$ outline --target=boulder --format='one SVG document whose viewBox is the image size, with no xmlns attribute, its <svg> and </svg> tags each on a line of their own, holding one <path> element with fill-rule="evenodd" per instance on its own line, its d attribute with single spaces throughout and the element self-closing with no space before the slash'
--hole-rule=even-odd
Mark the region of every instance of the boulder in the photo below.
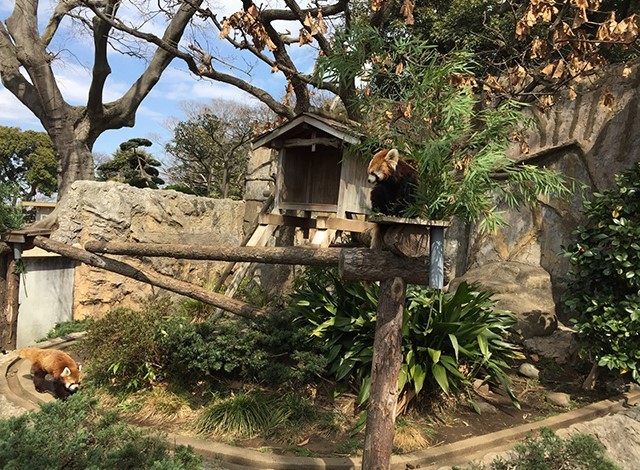
<svg viewBox="0 0 640 470">
<path fill-rule="evenodd" d="M 552 294 L 551 280 L 548 272 L 541 267 L 510 261 L 496 261 L 471 269 L 461 276 L 451 281 L 448 290 L 455 290 L 462 281 L 477 285 L 480 289 L 492 292 L 497 308 L 512 311 L 517 317 L 516 331 L 525 339 L 537 336 L 548 336 L 557 328 L 558 322 L 555 311 L 555 305 Z"/>
</svg>

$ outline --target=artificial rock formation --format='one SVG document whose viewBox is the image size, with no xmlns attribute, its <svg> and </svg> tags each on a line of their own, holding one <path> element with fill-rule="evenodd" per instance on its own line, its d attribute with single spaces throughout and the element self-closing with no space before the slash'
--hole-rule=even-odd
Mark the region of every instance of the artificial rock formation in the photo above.
<svg viewBox="0 0 640 470">
<path fill-rule="evenodd" d="M 573 194 L 568 200 L 546 199 L 533 207 L 524 207 L 517 210 L 499 206 L 508 225 L 492 233 L 484 233 L 476 227 L 463 227 L 455 222 L 447 233 L 448 264 L 452 267 L 451 277 L 458 277 L 469 271 L 466 277 L 477 277 L 482 284 L 497 285 L 491 276 L 499 274 L 506 287 L 499 288 L 500 306 L 513 305 L 516 312 L 538 310 L 544 319 L 539 321 L 532 317 L 529 328 L 522 325 L 524 331 L 549 333 L 555 323 L 555 313 L 563 323 L 567 324 L 571 314 L 560 308 L 555 311 L 552 304 L 562 305 L 561 299 L 569 266 L 568 259 L 562 256 L 562 246 L 568 246 L 573 240 L 573 232 L 584 220 L 582 209 L 583 197 L 614 187 L 615 177 L 640 159 L 640 120 L 636 119 L 640 106 L 640 65 L 633 64 L 611 67 L 585 80 L 575 88 L 577 96 L 574 100 L 566 95 L 556 96 L 556 105 L 545 111 L 530 107 L 530 115 L 534 123 L 527 136 L 528 153 L 522 153 L 519 145 L 513 146 L 511 156 L 517 160 L 546 167 L 559 172 L 575 183 Z M 526 294 L 526 288 L 509 300 L 511 286 L 523 275 L 520 265 L 526 265 L 540 269 L 541 277 L 546 277 L 544 295 Z M 505 266 L 505 273 L 493 269 L 497 266 Z"/>
<path fill-rule="evenodd" d="M 58 206 L 58 228 L 52 235 L 52 239 L 68 244 L 81 246 L 89 240 L 187 244 L 202 245 L 238 246 L 243 236 L 242 225 L 244 210 L 244 202 L 197 197 L 167 190 L 140 189 L 122 183 L 106 182 L 76 181 L 71 187 L 68 193 Z M 74 302 L 74 318 L 80 319 L 89 316 L 101 316 L 111 308 L 119 306 L 132 307 L 138 305 L 142 298 L 159 290 L 150 286 L 97 268 L 80 265 L 75 269 Z M 170 258 L 144 258 L 143 263 L 157 272 L 200 285 L 215 280 L 224 267 L 224 263 L 216 262 L 178 260 Z M 135 259 L 125 256 L 116 258 L 135 263 Z"/>
<path fill-rule="evenodd" d="M 450 283 L 450 289 L 454 289 L 463 281 L 476 285 L 480 288 L 494 293 L 493 298 L 496 302 L 496 308 L 514 312 L 517 318 L 516 331 L 524 338 L 549 335 L 557 328 L 558 322 L 555 311 L 555 304 L 552 297 L 550 276 L 543 268 L 518 262 L 506 261 L 486 263 L 480 267 L 471 269 Z"/>
</svg>

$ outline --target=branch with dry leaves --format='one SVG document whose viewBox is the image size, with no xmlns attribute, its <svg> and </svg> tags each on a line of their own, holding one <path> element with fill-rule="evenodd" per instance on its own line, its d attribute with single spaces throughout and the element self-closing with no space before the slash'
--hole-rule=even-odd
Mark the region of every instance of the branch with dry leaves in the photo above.
<svg viewBox="0 0 640 470">
<path fill-rule="evenodd" d="M 550 0 L 531 0 L 524 3 L 514 1 L 510 2 L 516 14 L 515 27 L 515 38 L 524 45 L 524 50 L 519 57 L 514 57 L 507 71 L 499 77 L 489 76 L 484 79 L 484 91 L 491 96 L 506 96 L 536 103 L 543 108 L 551 106 L 554 100 L 553 96 L 559 89 L 568 88 L 570 97 L 575 98 L 574 82 L 591 74 L 607 63 L 603 51 L 614 46 L 629 47 L 636 41 L 638 34 L 638 16 L 634 14 L 618 19 L 615 11 L 602 11 L 600 0 L 568 0 L 561 2 Z"/>
</svg>

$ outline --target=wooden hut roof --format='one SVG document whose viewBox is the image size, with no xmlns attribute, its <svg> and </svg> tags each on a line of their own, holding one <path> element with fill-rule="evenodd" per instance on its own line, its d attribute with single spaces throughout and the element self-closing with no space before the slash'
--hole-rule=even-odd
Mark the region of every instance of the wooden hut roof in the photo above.
<svg viewBox="0 0 640 470">
<path fill-rule="evenodd" d="M 262 134 L 253 140 L 253 148 L 266 147 L 279 148 L 279 142 L 294 137 L 300 133 L 301 129 L 315 128 L 346 143 L 355 144 L 360 142 L 360 137 L 354 126 L 316 113 L 305 112 L 299 115 L 276 128 Z"/>
</svg>

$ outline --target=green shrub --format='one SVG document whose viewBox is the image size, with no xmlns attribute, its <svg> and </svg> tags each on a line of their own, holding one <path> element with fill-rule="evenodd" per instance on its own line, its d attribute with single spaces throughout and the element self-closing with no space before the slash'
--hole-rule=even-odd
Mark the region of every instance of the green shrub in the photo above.
<svg viewBox="0 0 640 470">
<path fill-rule="evenodd" d="M 215 321 L 207 320 L 195 323 L 184 317 L 174 317 L 166 320 L 163 324 L 163 333 L 157 344 L 166 356 L 163 362 L 169 377 L 176 378 L 192 383 L 201 380 L 210 380 L 215 377 L 224 378 L 237 377 L 241 375 L 250 375 L 249 368 L 254 367 L 259 368 L 268 360 L 266 351 L 256 348 L 256 334 L 246 321 L 240 320 L 223 319 Z"/>
<path fill-rule="evenodd" d="M 583 201 L 587 222 L 575 231 L 576 241 L 566 249 L 565 256 L 569 257 L 572 267 L 569 276 L 570 280 L 565 296 L 565 304 L 576 316 L 574 321 L 582 354 L 600 365 L 623 372 L 630 371 L 634 380 L 640 381 L 640 163 L 636 163 L 630 170 L 616 177 L 616 189 L 595 194 L 592 201 Z"/>
<path fill-rule="evenodd" d="M 487 469 L 494 470 L 580 470 L 584 469 L 605 470 L 621 470 L 618 466 L 606 457 L 604 447 L 595 437 L 585 434 L 575 434 L 567 439 L 561 439 L 551 429 L 542 428 L 537 435 L 529 435 L 524 441 L 516 446 L 511 454 L 505 458 L 500 457 L 495 459 L 488 467 L 483 465 L 473 465 L 467 468 L 474 470 L 483 470 Z M 460 466 L 453 468 L 460 470 Z"/>
<path fill-rule="evenodd" d="M 301 331 L 284 312 L 276 312 L 252 321 L 237 319 L 210 319 L 195 323 L 184 317 L 167 319 L 163 326 L 163 333 L 159 345 L 166 355 L 166 368 L 169 375 L 190 383 L 215 378 L 235 378 L 272 385 L 281 385 L 288 382 L 306 382 L 323 370 L 326 362 L 309 341 L 309 330 Z"/>
<path fill-rule="evenodd" d="M 162 363 L 162 353 L 158 345 L 158 336 L 162 320 L 167 313 L 168 304 L 151 302 L 143 305 L 143 309 L 139 311 L 123 308 L 112 309 L 103 318 L 90 323 L 87 329 L 87 337 L 77 345 L 77 352 L 87 360 L 87 375 L 91 382 L 132 391 L 146 387 L 163 378 Z"/>
<path fill-rule="evenodd" d="M 158 434 L 135 428 L 120 422 L 116 415 L 101 410 L 85 396 L 77 393 L 64 402 L 58 401 L 42 405 L 41 411 L 28 413 L 19 417 L 0 421 L 0 467 L 7 470 L 34 469 L 168 469 L 185 470 L 202 468 L 201 459 L 193 454 L 191 449 L 179 446 L 174 452 L 170 452 L 167 442 Z"/>
<path fill-rule="evenodd" d="M 454 294 L 409 285 L 403 325 L 403 361 L 399 381 L 400 390 L 411 390 L 417 394 L 426 386 L 429 390 L 440 389 L 448 393 L 451 388 L 461 390 L 482 370 L 491 378 L 500 381 L 514 400 L 505 371 L 508 367 L 506 360 L 520 356 L 515 346 L 505 340 L 515 320 L 509 312 L 495 310 L 489 294 L 475 291 L 463 282 Z M 360 401 L 364 402 L 368 395 L 378 293 L 378 283 L 343 282 L 330 270 L 309 270 L 309 276 L 294 295 L 291 310 L 301 318 L 314 326 L 313 334 L 325 340 L 328 348 L 328 371 L 336 380 L 351 379 L 360 384 Z"/>
<path fill-rule="evenodd" d="M 305 330 L 294 324 L 286 312 L 278 312 L 250 321 L 213 315 L 204 320 L 198 318 L 203 309 L 191 305 L 189 310 L 196 312 L 197 318 L 190 316 L 189 312 L 163 300 L 147 302 L 140 311 L 128 309 L 113 309 L 103 318 L 90 323 L 87 328 L 87 338 L 78 345 L 78 353 L 87 359 L 88 378 L 96 384 L 133 391 L 150 386 L 159 381 L 188 385 L 206 381 L 237 379 L 272 385 L 307 382 L 322 372 L 326 363 L 322 350 L 309 340 L 310 326 Z"/>
</svg>

